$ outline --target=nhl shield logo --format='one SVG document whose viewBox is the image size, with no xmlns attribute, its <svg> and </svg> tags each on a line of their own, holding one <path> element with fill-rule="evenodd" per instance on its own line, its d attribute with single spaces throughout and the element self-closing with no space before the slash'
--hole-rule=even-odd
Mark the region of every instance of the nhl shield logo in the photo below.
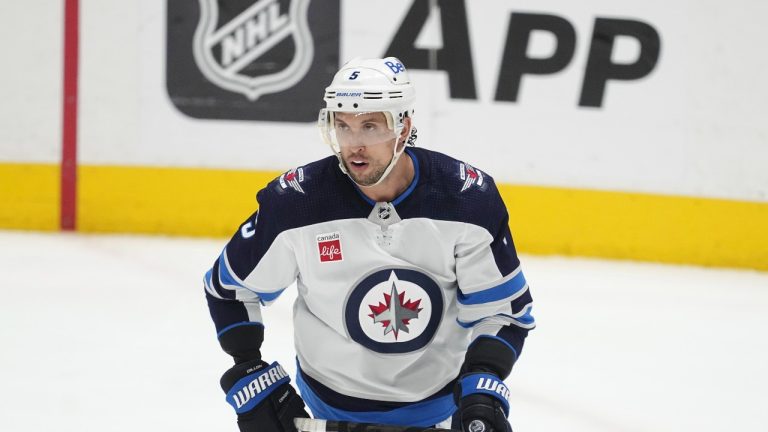
<svg viewBox="0 0 768 432">
<path fill-rule="evenodd" d="M 197 119 L 214 119 L 292 122 L 315 122 L 323 91 L 339 66 L 341 0 L 166 0 L 166 87 L 170 101 L 181 113 Z"/>
<path fill-rule="evenodd" d="M 194 60 L 201 72 L 211 82 L 222 89 L 243 94 L 252 102 L 267 94 L 281 92 L 294 86 L 303 79 L 312 66 L 314 54 L 314 44 L 308 22 L 308 11 L 310 0 L 269 0 L 228 2 L 226 18 L 222 15 L 223 0 L 198 0 L 200 4 L 200 18 L 194 34 Z M 292 46 L 293 57 L 284 55 L 286 46 Z M 272 53 L 277 46 L 282 48 L 279 54 Z"/>
</svg>

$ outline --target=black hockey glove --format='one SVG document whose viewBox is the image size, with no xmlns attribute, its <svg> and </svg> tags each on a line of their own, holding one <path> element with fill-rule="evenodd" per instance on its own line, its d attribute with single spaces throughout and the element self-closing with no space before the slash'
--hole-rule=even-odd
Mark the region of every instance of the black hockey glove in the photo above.
<svg viewBox="0 0 768 432">
<path fill-rule="evenodd" d="M 458 421 L 463 432 L 512 432 L 511 426 L 507 419 L 509 412 L 509 391 L 503 381 L 494 374 L 482 372 L 474 372 L 463 375 L 458 382 L 454 395 L 458 407 L 454 423 Z"/>
<path fill-rule="evenodd" d="M 280 365 L 276 362 L 268 364 L 260 360 L 252 360 L 235 365 L 224 373 L 220 381 L 221 387 L 227 393 L 226 400 L 234 407 L 238 417 L 237 421 L 240 432 L 297 432 L 293 422 L 294 417 L 310 417 L 305 410 L 304 402 L 291 385 L 289 377 Z"/>
</svg>

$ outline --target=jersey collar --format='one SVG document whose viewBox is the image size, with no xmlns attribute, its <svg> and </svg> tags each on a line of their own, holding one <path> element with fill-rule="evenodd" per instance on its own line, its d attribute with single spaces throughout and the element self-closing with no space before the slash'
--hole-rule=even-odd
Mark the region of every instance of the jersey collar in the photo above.
<svg viewBox="0 0 768 432">
<path fill-rule="evenodd" d="M 419 162 L 414 152 L 410 149 L 406 147 L 405 151 L 412 159 L 414 167 L 414 177 L 406 190 L 393 200 L 391 204 L 396 206 L 409 196 L 417 186 L 420 176 L 420 171 Z M 372 206 L 373 206 L 377 203 L 365 195 L 360 189 L 358 185 L 347 176 L 346 176 L 357 192 L 366 202 Z"/>
</svg>

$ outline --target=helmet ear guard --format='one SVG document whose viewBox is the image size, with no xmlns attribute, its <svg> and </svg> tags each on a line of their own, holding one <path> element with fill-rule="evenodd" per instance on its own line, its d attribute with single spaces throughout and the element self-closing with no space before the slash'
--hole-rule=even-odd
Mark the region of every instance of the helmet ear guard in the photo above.
<svg viewBox="0 0 768 432">
<path fill-rule="evenodd" d="M 318 121 L 317 124 L 322 140 L 333 149 L 334 153 L 339 153 L 340 149 L 332 142 L 330 135 L 330 129 L 332 120 L 332 112 L 324 108 L 319 111 Z"/>
</svg>

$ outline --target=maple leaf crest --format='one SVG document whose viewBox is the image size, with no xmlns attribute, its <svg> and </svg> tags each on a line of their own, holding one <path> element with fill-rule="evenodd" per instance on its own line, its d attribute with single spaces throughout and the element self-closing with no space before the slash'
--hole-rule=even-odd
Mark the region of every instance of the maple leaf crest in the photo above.
<svg viewBox="0 0 768 432">
<path fill-rule="evenodd" d="M 384 334 L 393 333 L 396 341 L 398 339 L 398 331 L 409 332 L 408 326 L 411 319 L 417 319 L 422 308 L 419 308 L 421 300 L 412 301 L 411 299 L 405 300 L 405 292 L 399 293 L 394 280 L 392 283 L 390 294 L 384 294 L 384 303 L 380 302 L 376 305 L 369 305 L 371 312 L 368 316 L 373 318 L 374 323 L 381 323 L 384 328 Z"/>
</svg>

